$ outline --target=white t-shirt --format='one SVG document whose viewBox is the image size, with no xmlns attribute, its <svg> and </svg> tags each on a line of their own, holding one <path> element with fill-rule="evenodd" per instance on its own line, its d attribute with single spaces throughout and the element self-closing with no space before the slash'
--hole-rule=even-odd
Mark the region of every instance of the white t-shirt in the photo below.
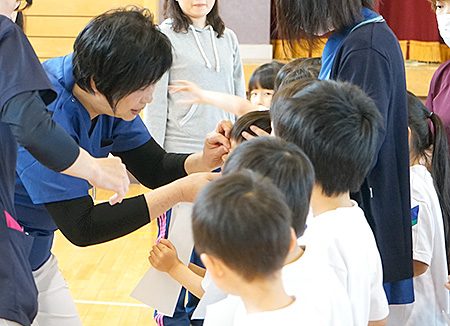
<svg viewBox="0 0 450 326">
<path fill-rule="evenodd" d="M 241 298 L 230 295 L 225 299 L 207 307 L 207 312 L 204 324 L 206 326 L 265 326 L 284 325 L 288 326 L 309 325 L 319 326 L 328 325 L 321 320 L 321 315 L 317 316 L 313 311 L 309 311 L 296 300 L 288 306 L 278 310 L 255 313 L 247 313 L 245 306 Z"/>
<path fill-rule="evenodd" d="M 391 306 L 391 312 L 389 318 L 389 325 L 424 325 L 429 326 L 450 325 L 449 312 L 449 291 L 443 286 L 447 281 L 447 265 L 444 231 L 442 215 L 438 198 L 431 175 L 423 165 L 415 165 L 410 168 L 411 194 L 411 213 L 412 225 L 413 259 L 427 264 L 429 267 L 425 273 L 414 278 L 414 285 L 415 303 L 407 305 Z"/>
<path fill-rule="evenodd" d="M 321 319 L 310 325 L 317 325 L 320 321 L 323 325 L 336 326 L 344 326 L 353 325 L 352 309 L 349 298 L 346 291 L 333 271 L 323 260 L 316 259 L 316 257 L 310 254 L 308 247 L 301 258 L 283 267 L 282 272 L 283 285 L 287 294 L 295 296 L 297 304 L 310 312 L 314 316 L 320 316 Z"/>
<path fill-rule="evenodd" d="M 387 300 L 383 287 L 383 276 L 381 260 L 371 228 L 368 224 L 363 212 L 358 206 L 356 202 L 352 201 L 353 207 L 344 207 L 315 216 L 310 222 L 305 232 L 304 240 L 311 255 L 325 259 L 333 270 L 347 291 L 352 307 L 354 326 L 367 326 L 368 322 L 381 320 L 387 317 L 389 312 Z"/>
<path fill-rule="evenodd" d="M 348 326 L 353 324 L 351 307 L 348 295 L 334 273 L 327 264 L 322 263 L 309 254 L 307 249 L 301 258 L 283 267 L 282 272 L 283 285 L 287 294 L 297 297 L 295 305 L 301 306 L 302 310 L 308 312 L 308 319 L 313 325 L 340 326 Z M 195 312 L 194 315 L 198 314 L 204 311 L 206 305 L 206 312 L 211 305 L 225 298 L 227 295 L 217 288 L 207 272 L 202 285 L 205 290 L 205 294 Z M 236 302 L 228 300 L 226 305 L 229 313 L 234 314 L 231 302 Z"/>
</svg>

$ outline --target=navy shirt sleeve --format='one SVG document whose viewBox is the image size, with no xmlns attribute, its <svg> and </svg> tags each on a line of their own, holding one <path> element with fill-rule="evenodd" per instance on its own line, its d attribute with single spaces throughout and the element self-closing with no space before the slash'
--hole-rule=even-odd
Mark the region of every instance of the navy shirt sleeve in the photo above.
<svg viewBox="0 0 450 326">
<path fill-rule="evenodd" d="M 385 140 L 386 132 L 386 124 L 388 120 L 391 95 L 391 88 L 392 82 L 390 65 L 387 59 L 377 51 L 371 48 L 364 48 L 349 52 L 341 60 L 335 72 L 335 79 L 349 82 L 360 87 L 375 103 L 383 118 L 383 128 L 379 130 L 377 146 L 377 154 Z M 373 165 L 377 162 L 374 160 Z"/>
<path fill-rule="evenodd" d="M 55 99 L 56 95 L 52 90 L 51 85 L 35 53 L 26 37 L 18 26 L 5 16 L 0 15 L 0 69 L 1 73 L 0 84 L 0 107 L 3 107 L 8 100 L 17 95 L 23 92 L 32 91 L 39 91 L 40 94 L 46 105 Z"/>
</svg>

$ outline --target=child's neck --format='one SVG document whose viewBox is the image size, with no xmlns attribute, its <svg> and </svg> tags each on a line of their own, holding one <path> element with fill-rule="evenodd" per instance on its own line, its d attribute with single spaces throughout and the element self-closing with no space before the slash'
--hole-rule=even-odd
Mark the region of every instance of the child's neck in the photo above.
<svg viewBox="0 0 450 326">
<path fill-rule="evenodd" d="M 353 205 L 350 198 L 350 193 L 348 192 L 335 196 L 328 196 L 324 194 L 321 187 L 317 185 L 314 185 L 311 200 L 311 206 L 313 211 L 313 215 L 317 216 L 324 213 L 328 211 L 336 210 L 337 208 L 346 207 L 352 207 Z"/>
<path fill-rule="evenodd" d="M 284 308 L 291 304 L 296 299 L 286 294 L 284 289 L 280 271 L 275 276 L 267 279 L 256 279 L 249 283 L 243 282 L 239 295 L 242 299 L 248 313 L 255 313 L 267 311 L 272 311 Z"/>
</svg>

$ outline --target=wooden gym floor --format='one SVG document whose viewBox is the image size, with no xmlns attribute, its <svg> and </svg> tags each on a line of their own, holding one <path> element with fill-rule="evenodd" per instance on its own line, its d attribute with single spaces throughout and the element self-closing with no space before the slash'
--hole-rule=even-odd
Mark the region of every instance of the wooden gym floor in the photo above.
<svg viewBox="0 0 450 326">
<path fill-rule="evenodd" d="M 53 252 L 58 259 L 60 268 L 68 284 L 77 306 L 82 322 L 84 326 L 133 326 L 142 325 L 151 326 L 156 325 L 153 320 L 153 310 L 140 303 L 129 296 L 137 283 L 150 266 L 147 259 L 149 251 L 155 240 L 157 232 L 156 221 L 125 237 L 102 244 L 84 248 L 74 246 L 58 231 L 55 237 Z M 146 190 L 142 187 L 137 185 L 132 185 L 129 195 L 137 195 Z M 96 194 L 98 199 L 106 199 L 108 195 L 100 191 Z"/>
</svg>

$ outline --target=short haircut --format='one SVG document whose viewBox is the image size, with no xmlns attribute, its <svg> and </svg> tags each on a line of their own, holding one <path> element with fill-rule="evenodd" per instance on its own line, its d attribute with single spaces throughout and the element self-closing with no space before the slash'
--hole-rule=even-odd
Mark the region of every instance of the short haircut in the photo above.
<svg viewBox="0 0 450 326">
<path fill-rule="evenodd" d="M 212 182 L 201 191 L 194 205 L 192 216 L 192 226 L 196 250 L 200 253 L 209 254 L 220 259 L 231 269 L 248 281 L 258 278 L 268 278 L 282 268 L 289 250 L 291 235 L 291 214 L 282 194 L 270 181 L 248 171 L 238 173 L 224 176 Z"/>
<path fill-rule="evenodd" d="M 352 26 L 362 19 L 361 11 L 363 7 L 372 8 L 374 7 L 375 0 L 282 0 L 275 0 L 277 23 L 277 31 L 279 38 L 288 40 L 293 51 L 295 49 L 294 44 L 300 40 L 305 40 L 311 45 L 316 44 L 320 37 L 314 34 L 320 31 L 326 32 L 330 27 L 337 31 L 341 31 L 348 27 Z"/>
<path fill-rule="evenodd" d="M 132 6 L 109 11 L 94 18 L 77 37 L 74 44 L 73 67 L 75 82 L 82 89 L 90 93 L 94 92 L 91 84 L 93 80 L 99 92 L 104 95 L 113 109 L 119 100 L 132 93 L 156 83 L 170 67 L 172 63 L 171 43 L 167 37 L 159 31 L 154 23 L 152 14 L 146 9 Z"/>
<path fill-rule="evenodd" d="M 177 0 L 165 0 L 163 8 L 164 18 L 172 18 L 172 29 L 177 33 L 184 32 L 186 33 L 192 23 L 192 21 L 182 10 Z M 206 23 L 211 26 L 218 34 L 218 38 L 222 37 L 225 31 L 225 25 L 219 13 L 219 0 L 215 0 L 215 3 L 212 9 L 208 14 L 206 18 Z"/>
<path fill-rule="evenodd" d="M 287 141 L 293 142 L 303 150 L 313 163 L 317 184 L 321 185 L 324 195 L 333 196 L 345 193 L 349 191 L 355 192 L 359 190 L 363 181 L 375 163 L 380 130 L 383 128 L 382 117 L 373 101 L 358 87 L 347 83 L 332 81 L 317 81 L 290 97 L 279 96 L 275 99 L 271 110 L 271 114 L 275 135 Z"/>
<path fill-rule="evenodd" d="M 318 79 L 314 78 L 303 78 L 301 79 L 295 80 L 285 84 L 284 81 L 280 86 L 280 87 L 276 92 L 273 98 L 274 99 L 278 97 L 291 97 L 293 96 L 301 90 L 305 88 L 318 81 Z"/>
<path fill-rule="evenodd" d="M 271 125 L 270 114 L 268 110 L 266 111 L 253 111 L 249 112 L 242 116 L 236 121 L 231 130 L 230 137 L 232 139 L 238 143 L 242 143 L 245 140 L 241 133 L 245 131 L 254 136 L 258 136 L 249 128 L 253 125 L 256 126 L 270 134 L 272 130 Z"/>
<path fill-rule="evenodd" d="M 274 88 L 276 90 L 280 89 L 281 87 L 290 83 L 294 81 L 308 78 L 317 79 L 319 75 L 321 67 L 321 57 L 317 58 L 299 58 L 291 61 L 282 67 L 276 76 Z"/>
<path fill-rule="evenodd" d="M 226 162 L 223 169 L 223 175 L 226 175 L 248 169 L 270 179 L 281 191 L 284 195 L 287 203 L 292 212 L 292 226 L 299 238 L 304 232 L 306 219 L 309 211 L 311 194 L 314 183 L 314 170 L 312 164 L 304 152 L 295 145 L 273 137 L 260 137 L 246 142 L 240 145 L 231 153 Z"/>
<path fill-rule="evenodd" d="M 250 78 L 248 87 L 248 91 L 250 92 L 255 89 L 260 88 L 264 89 L 273 90 L 275 85 L 275 80 L 278 73 L 282 67 L 285 65 L 277 61 L 273 61 L 270 63 L 264 64 L 258 67 L 253 73 Z"/>
</svg>

